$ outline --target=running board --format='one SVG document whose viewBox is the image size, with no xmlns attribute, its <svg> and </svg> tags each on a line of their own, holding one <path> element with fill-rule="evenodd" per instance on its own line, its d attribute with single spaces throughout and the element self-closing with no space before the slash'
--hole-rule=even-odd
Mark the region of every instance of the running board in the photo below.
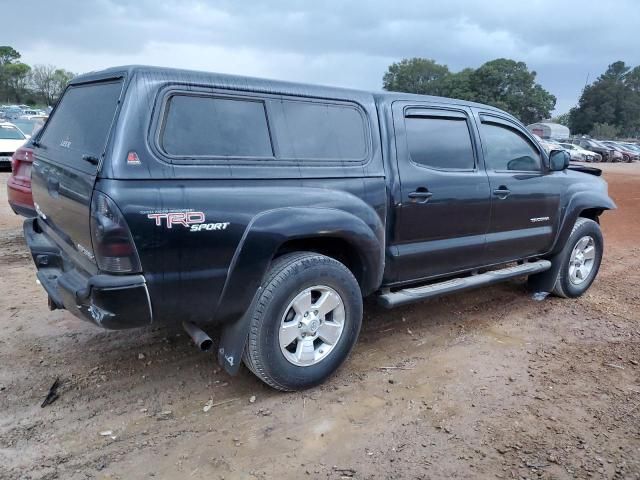
<svg viewBox="0 0 640 480">
<path fill-rule="evenodd" d="M 456 278 L 441 282 L 418 287 L 410 288 L 381 294 L 378 298 L 379 303 L 386 308 L 390 308 L 431 298 L 443 295 L 501 282 L 516 277 L 538 273 L 545 271 L 551 268 L 551 262 L 547 260 L 536 261 L 492 271 L 463 278 Z"/>
</svg>

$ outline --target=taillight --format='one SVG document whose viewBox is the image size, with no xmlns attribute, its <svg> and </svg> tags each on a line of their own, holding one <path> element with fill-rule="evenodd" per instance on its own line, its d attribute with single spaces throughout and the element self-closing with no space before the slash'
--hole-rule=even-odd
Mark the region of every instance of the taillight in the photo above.
<svg viewBox="0 0 640 480">
<path fill-rule="evenodd" d="M 32 162 L 33 157 L 33 153 L 32 149 L 24 147 L 19 147 L 14 153 L 11 159 L 11 164 L 12 172 L 16 175 L 18 164 L 21 161 L 28 162 Z"/>
<path fill-rule="evenodd" d="M 141 268 L 137 252 L 129 229 L 121 213 L 113 201 L 106 195 L 98 191 L 94 191 L 91 206 L 91 232 L 95 258 L 100 270 L 112 273 L 127 273 L 140 272 Z"/>
</svg>

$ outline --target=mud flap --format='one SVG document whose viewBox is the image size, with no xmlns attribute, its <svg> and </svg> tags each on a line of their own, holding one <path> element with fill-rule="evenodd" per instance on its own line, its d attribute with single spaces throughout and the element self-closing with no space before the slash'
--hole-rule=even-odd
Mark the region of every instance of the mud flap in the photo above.
<svg viewBox="0 0 640 480">
<path fill-rule="evenodd" d="M 236 375 L 239 371 L 250 328 L 251 318 L 255 303 L 259 297 L 262 291 L 262 287 L 259 287 L 250 305 L 241 318 L 234 322 L 231 322 L 225 325 L 222 330 L 218 352 L 218 362 L 225 370 L 229 375 Z"/>
<path fill-rule="evenodd" d="M 529 276 L 527 285 L 529 290 L 533 292 L 545 292 L 550 293 L 553 289 L 563 262 L 562 261 L 564 254 L 564 249 L 547 259 L 552 263 L 551 268 L 543 272 Z"/>
</svg>

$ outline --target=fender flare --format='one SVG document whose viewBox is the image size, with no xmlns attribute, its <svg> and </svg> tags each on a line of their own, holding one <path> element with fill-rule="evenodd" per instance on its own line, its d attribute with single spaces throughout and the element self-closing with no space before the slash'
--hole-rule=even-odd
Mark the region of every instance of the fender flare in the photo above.
<svg viewBox="0 0 640 480">
<path fill-rule="evenodd" d="M 552 264 L 551 268 L 544 272 L 530 276 L 528 280 L 529 289 L 538 292 L 551 292 L 553 288 L 561 267 L 563 257 L 562 255 L 563 249 L 570 235 L 576 221 L 582 212 L 586 210 L 612 210 L 618 208 L 612 199 L 604 192 L 579 192 L 572 196 L 565 210 L 565 214 L 562 221 L 556 240 L 548 258 Z"/>
<path fill-rule="evenodd" d="M 359 252 L 364 274 L 360 284 L 364 296 L 379 288 L 384 270 L 384 226 L 373 210 L 358 212 L 358 215 L 340 209 L 321 207 L 286 207 L 263 212 L 255 216 L 248 225 L 232 259 L 227 278 L 218 305 L 215 316 L 223 325 L 218 353 L 218 361 L 230 375 L 236 374 L 239 369 L 250 325 L 250 316 L 254 302 L 259 295 L 262 281 L 276 252 L 285 242 L 293 240 L 330 238 L 343 240 Z"/>
<path fill-rule="evenodd" d="M 553 247 L 550 253 L 557 254 L 563 247 L 568 238 L 577 219 L 584 210 L 594 209 L 597 210 L 612 210 L 618 208 L 613 201 L 605 192 L 596 192 L 583 191 L 575 194 L 571 197 L 565 209 L 561 225 Z"/>
</svg>

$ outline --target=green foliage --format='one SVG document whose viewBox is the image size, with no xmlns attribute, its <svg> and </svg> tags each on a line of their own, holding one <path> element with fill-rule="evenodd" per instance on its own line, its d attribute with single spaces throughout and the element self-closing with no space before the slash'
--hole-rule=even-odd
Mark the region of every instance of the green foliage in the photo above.
<svg viewBox="0 0 640 480">
<path fill-rule="evenodd" d="M 18 60 L 22 56 L 16 50 L 9 46 L 0 46 L 0 68 L 5 65 L 13 62 Z"/>
<path fill-rule="evenodd" d="M 450 74 L 448 67 L 444 65 L 437 64 L 434 60 L 421 58 L 413 58 L 411 59 L 404 59 L 397 63 L 390 65 L 383 78 L 383 88 L 390 91 L 400 91 L 421 94 L 440 95 L 441 81 Z"/>
<path fill-rule="evenodd" d="M 618 128 L 614 125 L 606 123 L 595 123 L 592 129 L 589 133 L 590 136 L 599 139 L 603 139 L 603 140 L 616 138 L 619 133 Z"/>
<path fill-rule="evenodd" d="M 564 126 L 569 127 L 570 114 L 571 113 L 567 112 L 566 113 L 560 114 L 556 116 L 551 119 L 552 122 L 560 124 Z"/>
<path fill-rule="evenodd" d="M 3 66 L 3 72 L 6 84 L 9 90 L 20 103 L 22 96 L 26 94 L 26 88 L 28 84 L 31 68 L 29 65 L 19 62 L 14 63 L 9 63 Z"/>
<path fill-rule="evenodd" d="M 19 61 L 21 54 L 9 46 L 0 46 L 0 103 L 21 103 L 53 105 L 67 84 L 75 76 L 71 72 L 51 66 L 36 65 L 33 69 L 28 65 Z"/>
<path fill-rule="evenodd" d="M 442 81 L 441 95 L 451 98 L 454 98 L 471 101 L 475 100 L 476 93 L 472 86 L 471 79 L 475 69 L 467 68 L 459 72 L 451 74 L 444 78 Z"/>
<path fill-rule="evenodd" d="M 527 69 L 526 63 L 505 59 L 497 59 L 486 63 L 477 69 L 468 68 L 456 73 L 450 72 L 447 66 L 438 64 L 433 60 L 417 58 L 403 60 L 390 66 L 383 78 L 383 88 L 388 90 L 437 95 L 489 104 L 505 110 L 520 118 L 525 123 L 531 123 L 547 118 L 555 105 L 556 98 L 535 82 L 536 73 Z"/>
<path fill-rule="evenodd" d="M 570 112 L 570 127 L 573 132 L 579 134 L 588 133 L 594 130 L 597 124 L 604 124 L 615 127 L 618 134 L 625 136 L 638 136 L 640 132 L 640 67 L 631 68 L 622 61 L 617 61 L 610 65 L 604 73 L 593 83 L 584 89 L 577 107 L 573 108 Z M 609 135 L 608 138 L 612 138 L 616 135 Z"/>
</svg>

